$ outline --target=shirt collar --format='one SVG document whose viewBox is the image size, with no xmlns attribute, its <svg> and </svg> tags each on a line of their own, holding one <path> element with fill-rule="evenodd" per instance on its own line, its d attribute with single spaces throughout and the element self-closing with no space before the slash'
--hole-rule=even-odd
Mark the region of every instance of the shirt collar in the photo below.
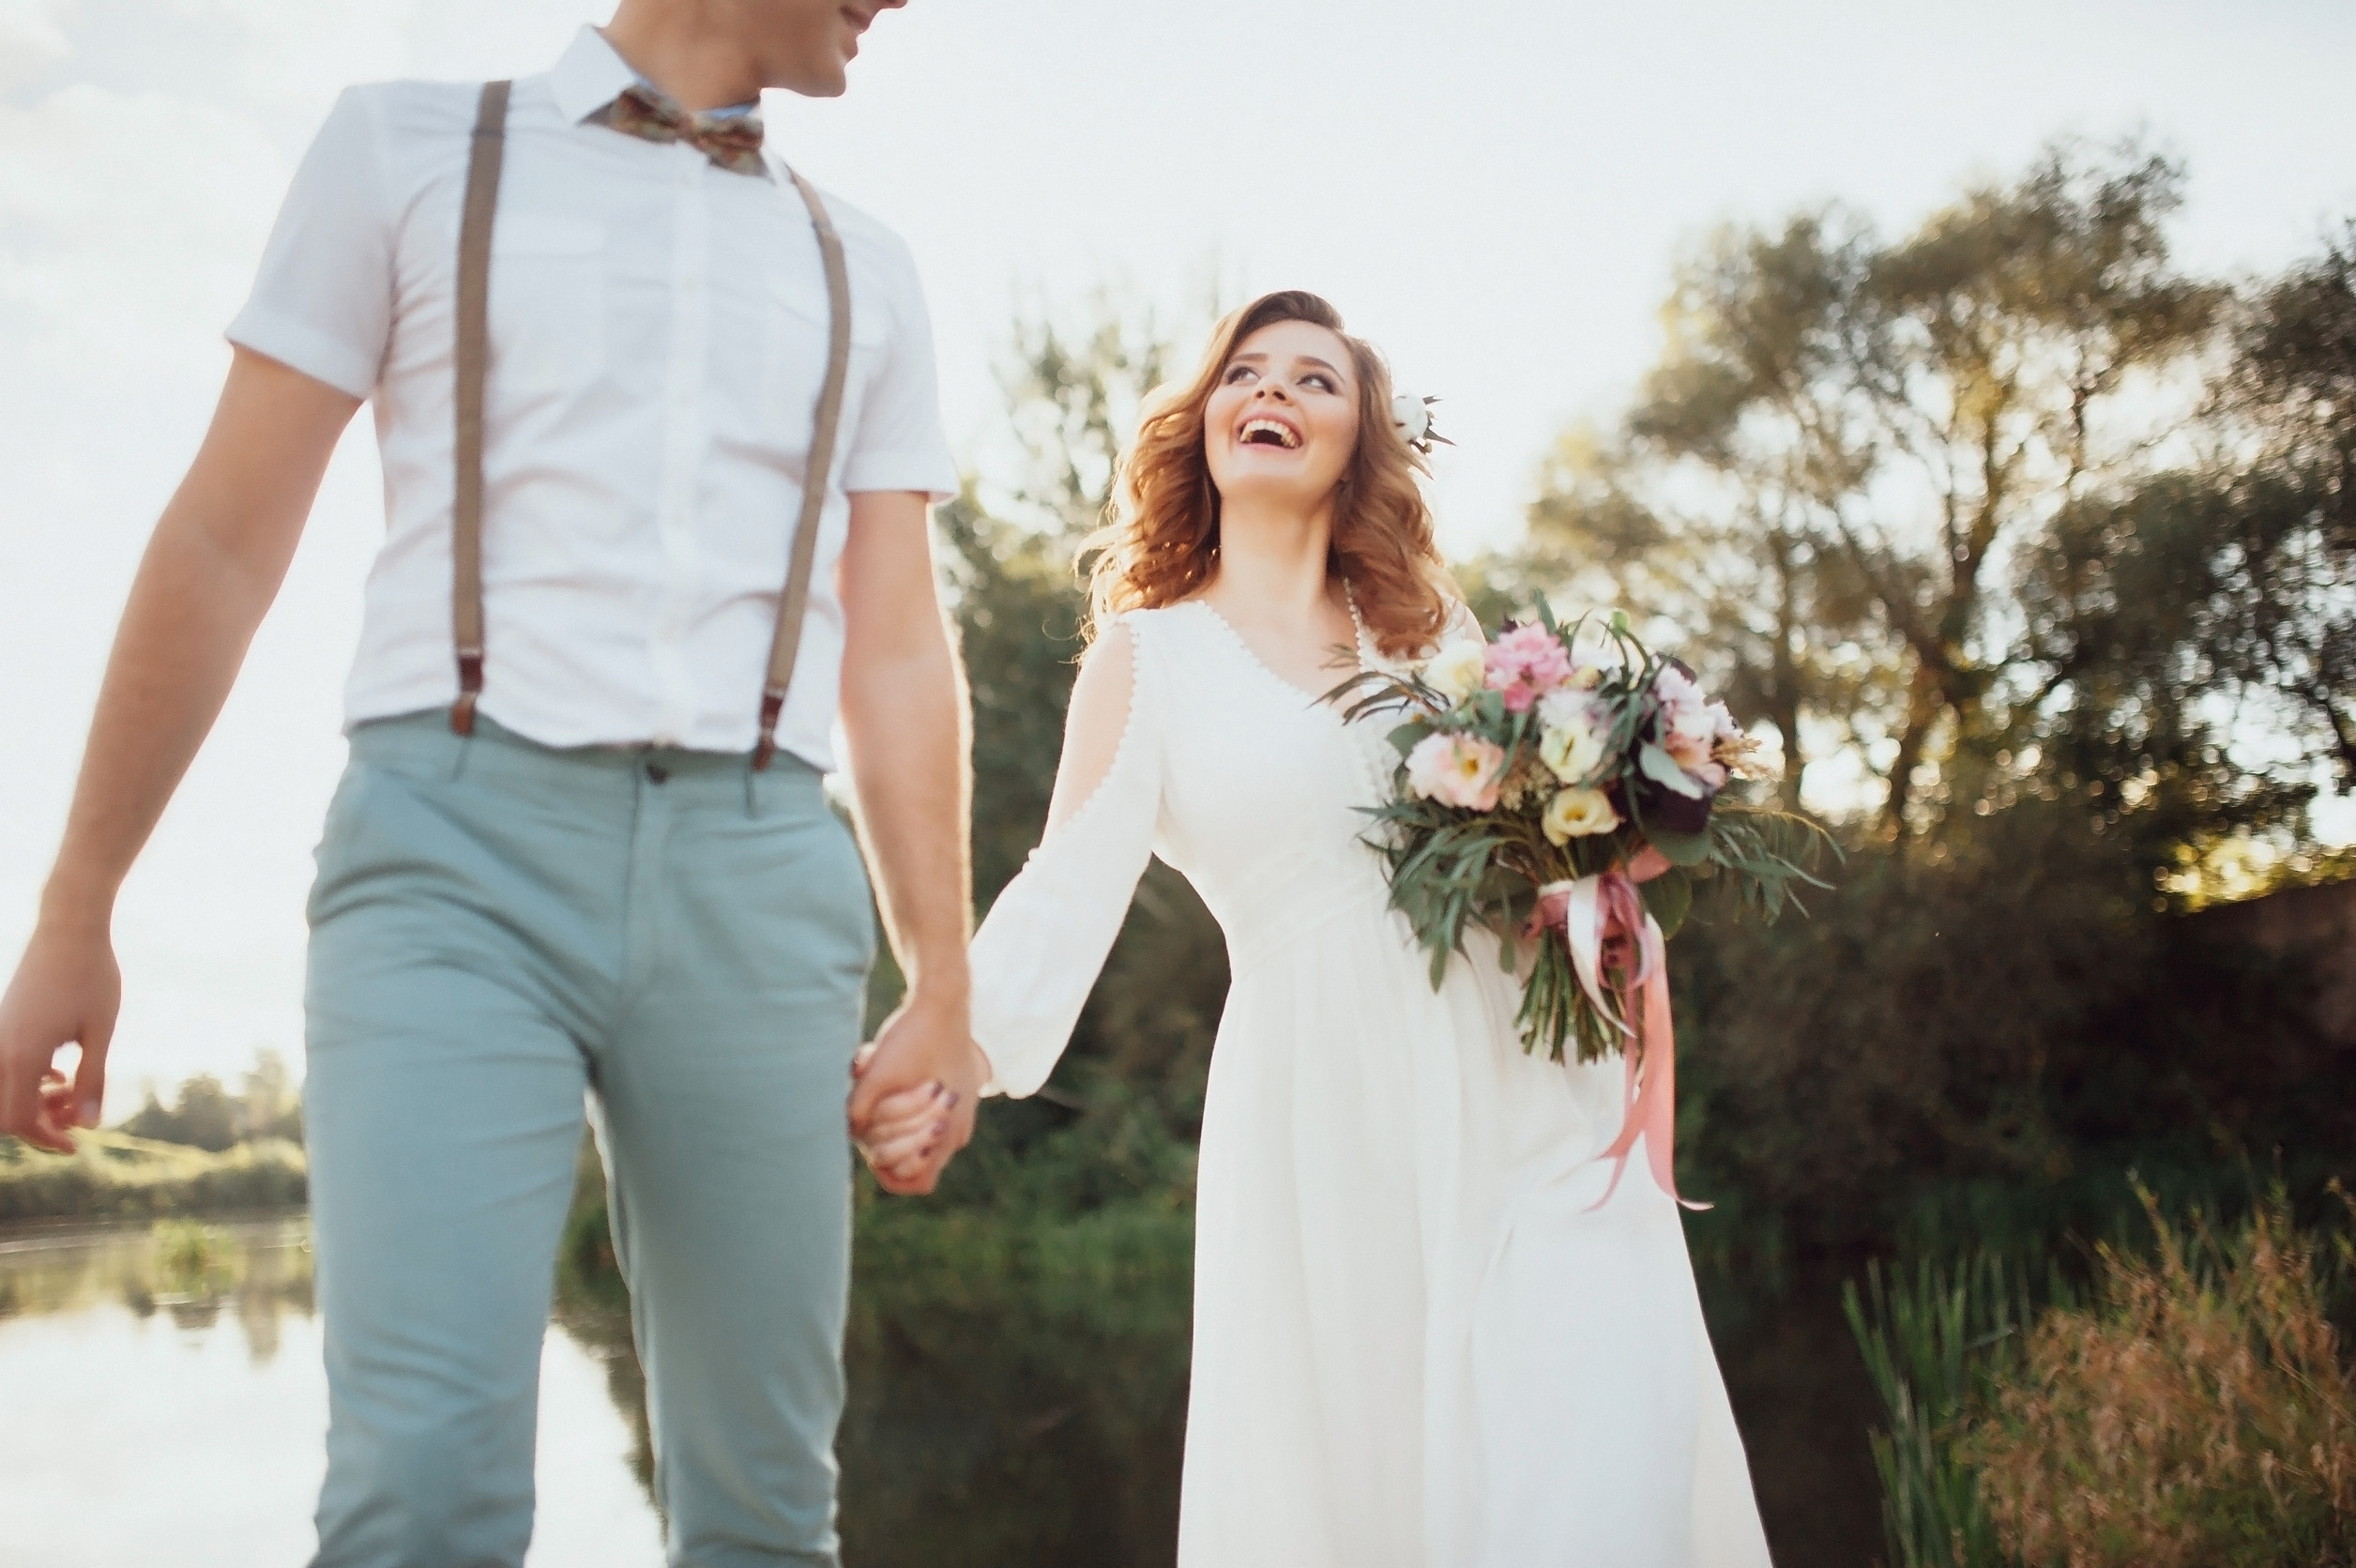
<svg viewBox="0 0 2356 1568">
<path fill-rule="evenodd" d="M 577 123 L 606 105 L 638 79 L 635 72 L 594 26 L 585 24 L 552 69 L 550 80 L 556 104 L 568 121 Z"/>
<path fill-rule="evenodd" d="M 578 123 L 610 103 L 626 88 L 646 81 L 612 46 L 595 25 L 584 25 L 553 69 L 550 80 L 556 104 L 569 122 Z M 747 113 L 758 107 L 757 103 L 714 111 L 722 114 Z"/>
</svg>

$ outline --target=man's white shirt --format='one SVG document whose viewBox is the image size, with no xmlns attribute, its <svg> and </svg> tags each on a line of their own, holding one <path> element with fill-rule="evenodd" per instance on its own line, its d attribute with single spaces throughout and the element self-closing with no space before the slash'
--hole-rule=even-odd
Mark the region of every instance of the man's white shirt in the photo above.
<svg viewBox="0 0 2356 1568">
<path fill-rule="evenodd" d="M 481 712 L 547 746 L 655 743 L 714 751 L 750 750 L 826 362 L 829 306 L 814 233 L 790 181 L 722 171 L 692 146 L 652 143 L 584 121 L 636 78 L 596 30 L 585 27 L 551 72 L 515 83 L 491 266 L 483 540 L 486 669 Z M 346 725 L 450 705 L 458 692 L 451 632 L 456 237 L 479 84 L 405 82 L 347 89 L 301 163 L 231 341 L 373 403 L 383 463 L 388 531 L 369 578 L 358 653 L 346 690 Z M 847 535 L 851 492 L 954 493 L 958 479 L 940 427 L 929 322 L 912 259 L 896 235 L 828 194 L 852 276 L 853 356 L 798 664 L 779 731 L 780 745 L 828 769 L 844 635 L 834 569 Z"/>
</svg>

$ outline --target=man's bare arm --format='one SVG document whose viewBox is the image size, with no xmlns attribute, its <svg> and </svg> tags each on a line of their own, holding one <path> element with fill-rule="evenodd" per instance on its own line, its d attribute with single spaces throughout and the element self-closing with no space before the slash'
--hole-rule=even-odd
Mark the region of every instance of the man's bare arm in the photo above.
<svg viewBox="0 0 2356 1568">
<path fill-rule="evenodd" d="M 109 934 L 116 892 L 220 712 L 254 633 L 282 582 L 328 459 L 359 403 L 346 394 L 267 358 L 238 349 L 201 449 L 156 526 L 133 584 L 103 680 L 59 853 L 43 893 L 34 932 L 0 1007 L 0 1132 L 55 1151 L 71 1150 L 70 1127 L 98 1124 L 121 985 Z M 70 1079 L 52 1069 L 60 1051 L 80 1044 L 82 1058 Z"/>
<path fill-rule="evenodd" d="M 966 946 L 971 907 L 968 708 L 963 678 L 939 603 L 924 498 L 909 492 L 853 495 L 850 533 L 840 568 L 847 633 L 841 700 L 863 843 L 877 876 L 879 906 L 909 984 L 905 1001 L 878 1034 L 876 1051 L 861 1075 L 849 1105 L 853 1131 L 859 1134 L 879 1099 L 929 1082 L 942 1087 L 941 1136 L 920 1163 L 877 1173 L 893 1191 L 930 1192 L 948 1158 L 970 1137 L 976 1098 L 988 1072 L 970 1038 Z"/>
</svg>

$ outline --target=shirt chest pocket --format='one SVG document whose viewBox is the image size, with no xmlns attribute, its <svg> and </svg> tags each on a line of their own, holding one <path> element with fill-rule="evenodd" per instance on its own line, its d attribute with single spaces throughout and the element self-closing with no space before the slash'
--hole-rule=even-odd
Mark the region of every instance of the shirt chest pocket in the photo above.
<svg viewBox="0 0 2356 1568">
<path fill-rule="evenodd" d="M 559 397 L 584 391 L 604 368 L 606 326 L 605 232 L 599 223 L 555 214 L 501 213 L 494 229 L 489 305 L 492 378 L 502 403 Z"/>
<path fill-rule="evenodd" d="M 786 276 L 771 280 L 766 307 L 768 322 L 759 407 L 764 437 L 790 458 L 798 476 L 810 449 L 816 408 L 828 364 L 831 340 L 830 309 L 823 277 Z M 852 290 L 852 347 L 833 471 L 839 476 L 849 453 L 864 385 L 873 375 L 888 343 L 888 320 L 881 305 L 854 281 Z"/>
</svg>

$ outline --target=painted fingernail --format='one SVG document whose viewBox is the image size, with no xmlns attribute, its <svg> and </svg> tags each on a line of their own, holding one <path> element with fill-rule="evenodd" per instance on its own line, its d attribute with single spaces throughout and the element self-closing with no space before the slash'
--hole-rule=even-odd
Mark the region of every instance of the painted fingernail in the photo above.
<svg viewBox="0 0 2356 1568">
<path fill-rule="evenodd" d="M 79 1109 L 79 1119 L 82 1126 L 95 1129 L 99 1124 L 101 1107 L 100 1103 L 97 1098 L 87 1098 L 83 1101 Z"/>
</svg>

